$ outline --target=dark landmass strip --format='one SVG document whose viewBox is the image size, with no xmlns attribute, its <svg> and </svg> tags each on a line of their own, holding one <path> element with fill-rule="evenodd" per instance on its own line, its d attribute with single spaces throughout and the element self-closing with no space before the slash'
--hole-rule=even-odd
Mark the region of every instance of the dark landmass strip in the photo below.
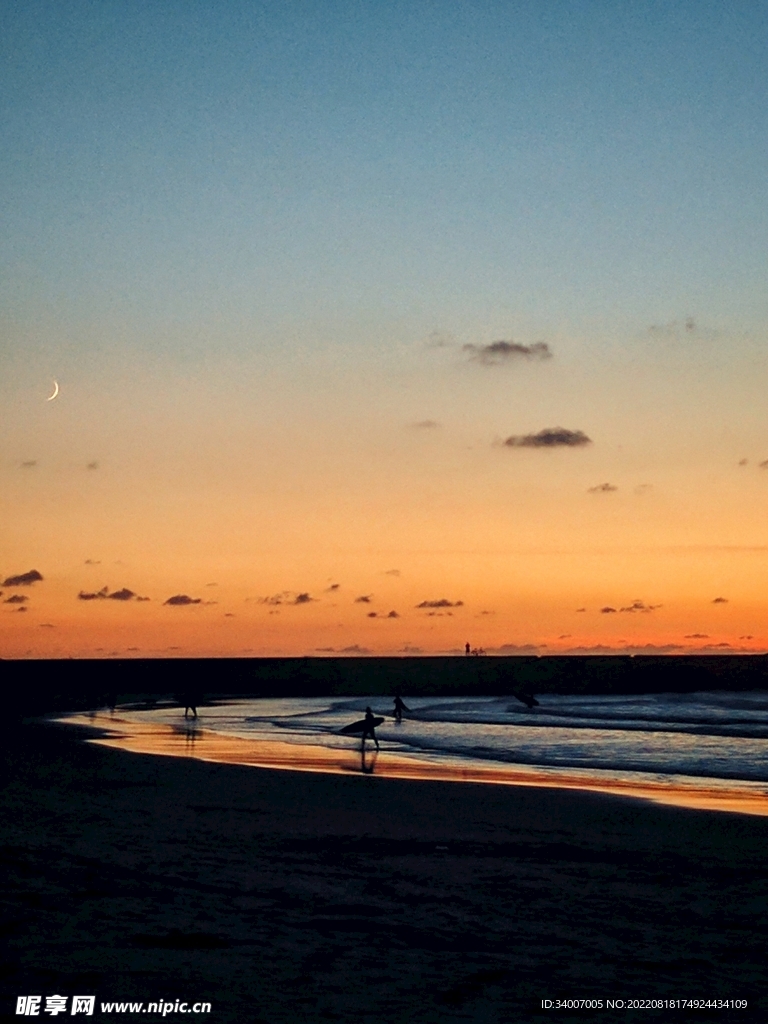
<svg viewBox="0 0 768 1024">
<path fill-rule="evenodd" d="M 392 695 L 396 693 L 413 696 L 516 695 L 522 697 L 538 693 L 605 694 L 754 690 L 768 688 L 768 654 L 699 656 L 399 657 L 176 659 L 30 660 L 0 660 L 0 689 L 6 713 L 29 715 L 102 706 L 128 699 L 175 694 L 182 700 L 186 694 L 202 703 L 207 695 L 224 694 L 272 697 Z"/>
</svg>

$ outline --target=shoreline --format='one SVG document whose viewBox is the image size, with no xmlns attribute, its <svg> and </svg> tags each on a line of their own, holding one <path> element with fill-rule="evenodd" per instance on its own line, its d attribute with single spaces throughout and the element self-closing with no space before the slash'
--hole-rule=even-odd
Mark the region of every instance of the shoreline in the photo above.
<svg viewBox="0 0 768 1024">
<path fill-rule="evenodd" d="M 359 748 L 347 752 L 326 747 L 230 736 L 190 724 L 186 727 L 129 721 L 109 712 L 63 716 L 51 719 L 58 724 L 101 731 L 101 736 L 88 738 L 85 742 L 139 754 L 181 758 L 264 769 L 350 776 L 354 775 L 422 782 L 478 783 L 488 785 L 554 789 L 587 792 L 701 811 L 714 811 L 768 818 L 768 792 L 750 792 L 722 784 L 708 786 L 705 782 L 673 786 L 600 776 L 597 768 L 590 775 L 567 769 L 545 769 L 519 765 L 479 767 L 437 763 L 390 753 L 370 751 L 363 770 Z"/>
</svg>

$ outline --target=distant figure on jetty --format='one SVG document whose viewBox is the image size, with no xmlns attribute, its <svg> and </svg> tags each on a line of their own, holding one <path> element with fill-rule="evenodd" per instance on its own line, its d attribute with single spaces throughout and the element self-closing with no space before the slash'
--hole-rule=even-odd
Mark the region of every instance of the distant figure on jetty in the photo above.
<svg viewBox="0 0 768 1024">
<path fill-rule="evenodd" d="M 374 741 L 377 752 L 379 749 L 379 743 L 375 733 L 376 719 L 370 707 L 366 707 L 365 724 L 362 734 L 362 748 L 364 751 L 366 738 L 370 738 Z"/>
<path fill-rule="evenodd" d="M 465 654 L 466 656 L 470 656 L 471 652 L 471 646 L 469 642 L 468 641 L 465 645 Z"/>
<path fill-rule="evenodd" d="M 394 699 L 394 715 L 396 723 L 400 724 L 402 720 L 403 711 L 411 711 L 404 703 L 399 695 L 396 695 Z"/>
</svg>

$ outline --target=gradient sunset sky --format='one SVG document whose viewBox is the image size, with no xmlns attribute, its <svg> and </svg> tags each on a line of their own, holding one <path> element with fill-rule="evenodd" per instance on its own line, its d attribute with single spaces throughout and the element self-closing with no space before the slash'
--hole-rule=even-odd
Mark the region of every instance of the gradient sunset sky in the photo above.
<svg viewBox="0 0 768 1024">
<path fill-rule="evenodd" d="M 471 644 L 491 652 L 767 650 L 768 646 L 768 75 L 768 5 L 754 2 L 312 2 L 28 2 L 5 5 L 0 21 L 1 74 L 0 391 L 0 657 L 57 657 L 446 652 Z"/>
</svg>

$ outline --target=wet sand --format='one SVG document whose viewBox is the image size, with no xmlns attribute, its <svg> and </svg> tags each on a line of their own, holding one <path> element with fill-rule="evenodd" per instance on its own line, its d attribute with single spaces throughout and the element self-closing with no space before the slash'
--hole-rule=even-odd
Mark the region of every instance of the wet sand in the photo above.
<svg viewBox="0 0 768 1024">
<path fill-rule="evenodd" d="M 285 771 L 183 757 L 158 757 L 80 741 L 85 729 L 29 724 L 10 731 L 3 755 L 2 819 L 4 878 L 1 927 L 8 950 L 3 971 L 3 1006 L 25 993 L 96 994 L 100 1000 L 200 999 L 214 1003 L 210 1021 L 274 1024 L 332 1021 L 386 1024 L 468 1021 L 763 1021 L 768 1019 L 766 940 L 768 818 L 679 808 L 615 795 L 543 787 L 409 780 L 344 772 Z M 541 1009 L 541 999 L 561 997 L 631 998 L 748 998 L 748 1010 L 644 1010 L 555 1012 Z"/>
<path fill-rule="evenodd" d="M 644 782 L 613 778 L 608 772 L 587 774 L 570 769 L 542 769 L 516 765 L 472 767 L 433 762 L 398 755 L 384 750 L 378 757 L 370 741 L 364 763 L 366 772 L 382 778 L 573 789 L 641 799 L 674 806 L 768 816 L 768 795 L 764 785 L 755 785 L 753 790 L 730 788 L 727 784 L 711 785 L 691 779 L 684 784 Z M 350 736 L 348 751 L 277 741 L 250 740 L 205 729 L 194 719 L 185 720 L 183 725 L 171 726 L 122 717 L 118 714 L 102 713 L 70 716 L 61 720 L 69 724 L 99 728 L 105 733 L 93 742 L 137 753 L 193 758 L 213 762 L 286 770 L 340 774 L 362 774 L 360 743 Z"/>
</svg>

